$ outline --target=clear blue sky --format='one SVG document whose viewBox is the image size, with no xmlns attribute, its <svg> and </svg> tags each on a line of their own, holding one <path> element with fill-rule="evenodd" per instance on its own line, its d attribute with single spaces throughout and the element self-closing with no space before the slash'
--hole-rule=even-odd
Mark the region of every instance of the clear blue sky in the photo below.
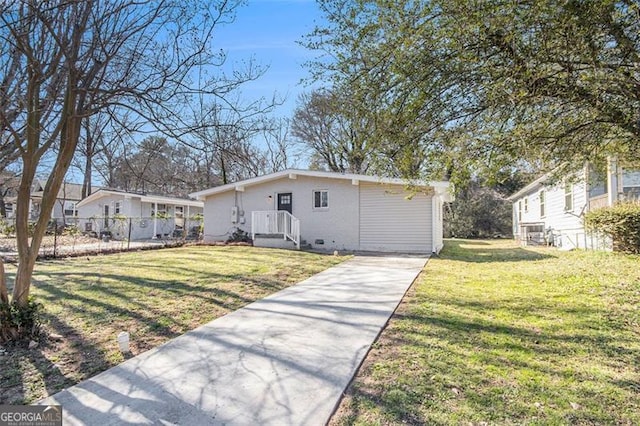
<svg viewBox="0 0 640 426">
<path fill-rule="evenodd" d="M 308 77 L 308 72 L 303 63 L 315 57 L 317 53 L 306 49 L 297 43 L 314 29 L 316 25 L 322 23 L 322 16 L 315 0 L 249 0 L 247 4 L 239 8 L 235 22 L 226 25 L 217 32 L 215 45 L 228 52 L 228 66 L 232 63 L 254 57 L 257 62 L 269 68 L 261 78 L 248 84 L 242 89 L 243 97 L 251 100 L 263 97 L 270 99 L 274 92 L 287 97 L 285 104 L 277 108 L 274 115 L 284 117 L 291 117 L 296 104 L 297 95 L 306 89 L 300 84 L 300 80 Z"/>
</svg>

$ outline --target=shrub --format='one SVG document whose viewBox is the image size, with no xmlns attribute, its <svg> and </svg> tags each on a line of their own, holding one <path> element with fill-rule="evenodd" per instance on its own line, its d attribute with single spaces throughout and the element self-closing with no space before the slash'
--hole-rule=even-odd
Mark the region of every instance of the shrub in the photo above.
<svg viewBox="0 0 640 426">
<path fill-rule="evenodd" d="M 42 321 L 41 314 L 43 306 L 30 299 L 26 307 L 21 307 L 14 303 L 6 304 L 0 302 L 0 343 L 11 341 L 16 341 L 22 339 L 36 339 L 40 334 Z"/>
<path fill-rule="evenodd" d="M 15 226 L 11 223 L 3 219 L 0 219 L 0 234 L 4 235 L 9 236 L 15 233 Z"/>
<path fill-rule="evenodd" d="M 628 253 L 640 254 L 640 203 L 627 202 L 623 203 L 619 203 L 611 207 L 607 207 L 588 212 L 585 216 L 585 225 L 588 230 L 605 234 L 611 237 L 613 241 L 615 251 L 620 251 Z"/>
<path fill-rule="evenodd" d="M 77 225 L 67 225 L 63 230 L 62 235 L 69 236 L 78 236 L 82 234 L 81 230 L 80 229 Z"/>
<path fill-rule="evenodd" d="M 226 242 L 229 243 L 242 242 L 247 243 L 251 243 L 252 241 L 248 233 L 240 228 L 236 228 L 236 229 L 227 240 Z"/>
</svg>

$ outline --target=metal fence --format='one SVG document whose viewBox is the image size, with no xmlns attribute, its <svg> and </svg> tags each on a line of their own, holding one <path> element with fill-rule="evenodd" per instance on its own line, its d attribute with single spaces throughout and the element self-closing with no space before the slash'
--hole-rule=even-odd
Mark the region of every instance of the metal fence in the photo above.
<svg viewBox="0 0 640 426">
<path fill-rule="evenodd" d="M 109 217 L 99 217 L 81 218 L 77 217 L 52 219 L 47 230 L 39 251 L 39 256 L 49 258 L 94 254 L 182 245 L 187 242 L 198 241 L 202 238 L 202 229 L 203 222 L 201 217 L 184 218 L 180 217 L 138 217 L 113 216 Z M 0 255 L 9 259 L 17 255 L 17 248 L 15 236 L 15 225 L 12 221 L 2 220 L 0 224 Z"/>
<path fill-rule="evenodd" d="M 522 245 L 529 246 L 541 245 L 552 246 L 565 250 L 572 249 L 598 250 L 611 251 L 613 248 L 613 242 L 611 238 L 605 235 L 589 232 L 585 232 L 584 228 L 579 228 L 559 231 L 550 229 L 544 230 L 543 226 L 536 225 L 534 226 L 530 225 L 522 228 L 520 234 L 515 237 Z"/>
</svg>

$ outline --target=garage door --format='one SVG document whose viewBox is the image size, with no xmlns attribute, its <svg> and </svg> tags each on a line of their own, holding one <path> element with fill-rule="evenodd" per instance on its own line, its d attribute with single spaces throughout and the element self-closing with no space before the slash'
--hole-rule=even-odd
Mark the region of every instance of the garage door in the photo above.
<svg viewBox="0 0 640 426">
<path fill-rule="evenodd" d="M 432 252 L 432 243 L 431 196 L 416 194 L 409 200 L 402 186 L 394 185 L 364 184 L 360 183 L 360 249 L 374 251 L 419 252 Z"/>
</svg>

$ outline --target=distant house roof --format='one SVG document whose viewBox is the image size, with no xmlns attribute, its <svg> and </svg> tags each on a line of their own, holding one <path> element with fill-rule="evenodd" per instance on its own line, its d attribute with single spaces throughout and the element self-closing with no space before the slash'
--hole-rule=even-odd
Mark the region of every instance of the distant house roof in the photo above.
<svg viewBox="0 0 640 426">
<path fill-rule="evenodd" d="M 105 197 L 116 195 L 116 196 L 120 196 L 124 199 L 130 198 L 133 199 L 137 198 L 142 202 L 165 204 L 190 206 L 197 207 L 203 207 L 203 202 L 191 199 L 187 199 L 172 197 L 134 193 L 113 189 L 108 189 L 102 188 L 87 197 L 78 203 L 77 206 L 81 207 L 87 204 Z"/>
<path fill-rule="evenodd" d="M 59 199 L 74 201 L 80 201 L 82 198 L 82 189 L 83 185 L 81 184 L 66 182 L 62 184 L 57 197 Z M 33 190 L 31 193 L 31 197 L 37 199 L 41 199 L 44 194 L 44 188 L 46 184 L 46 181 L 38 179 L 33 186 Z M 92 187 L 92 193 L 100 189 L 100 187 Z"/>
<path fill-rule="evenodd" d="M 242 191 L 246 187 L 279 179 L 286 177 L 294 179 L 298 176 L 304 176 L 308 177 L 351 180 L 355 185 L 359 182 L 366 182 L 401 185 L 412 185 L 420 187 L 433 187 L 437 193 L 445 198 L 445 201 L 451 201 L 452 197 L 449 191 L 450 183 L 443 181 L 408 181 L 403 179 L 391 178 L 384 178 L 376 176 L 320 171 L 288 169 L 286 170 L 241 181 L 211 188 L 190 194 L 191 197 L 203 200 L 208 196 L 232 190 Z"/>
</svg>

